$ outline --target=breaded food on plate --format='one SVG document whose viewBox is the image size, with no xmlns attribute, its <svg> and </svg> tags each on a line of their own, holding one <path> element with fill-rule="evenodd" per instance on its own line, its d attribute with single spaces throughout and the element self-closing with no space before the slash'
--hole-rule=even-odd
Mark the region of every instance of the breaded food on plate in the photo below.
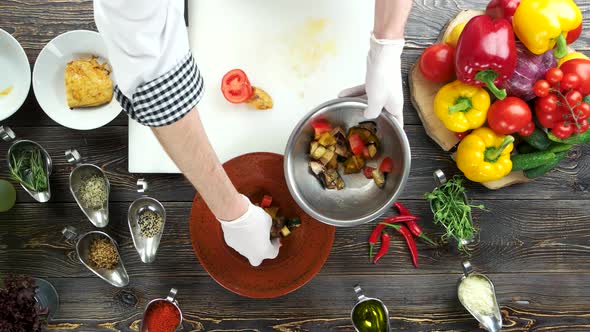
<svg viewBox="0 0 590 332">
<path fill-rule="evenodd" d="M 99 64 L 95 56 L 90 59 L 82 59 L 71 61 L 66 65 L 65 74 L 65 83 L 67 103 L 70 108 L 75 108 L 99 106 L 110 102 L 113 95 L 113 82 L 109 76 L 110 72 L 107 63 Z"/>
</svg>

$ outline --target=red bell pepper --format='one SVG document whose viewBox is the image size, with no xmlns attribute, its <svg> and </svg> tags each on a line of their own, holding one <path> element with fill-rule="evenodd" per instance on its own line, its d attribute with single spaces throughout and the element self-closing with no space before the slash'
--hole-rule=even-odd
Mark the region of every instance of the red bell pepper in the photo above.
<svg viewBox="0 0 590 332">
<path fill-rule="evenodd" d="M 505 90 L 500 90 L 497 86 L 510 78 L 514 71 L 516 64 L 516 47 L 514 34 L 510 23 L 504 19 L 494 19 L 486 15 L 481 15 L 473 18 L 467 23 L 457 43 L 455 61 L 457 78 L 465 83 L 480 86 L 485 86 L 499 99 L 504 99 L 507 95 Z"/>
<path fill-rule="evenodd" d="M 315 136 L 318 137 L 322 134 L 326 132 L 330 132 L 332 129 L 332 127 L 328 121 L 324 119 L 316 119 L 311 122 L 311 125 L 314 130 Z"/>
<path fill-rule="evenodd" d="M 486 8 L 486 14 L 493 18 L 503 18 L 507 20 L 512 24 L 512 18 L 517 8 L 521 1 L 522 0 L 491 0 Z"/>
<path fill-rule="evenodd" d="M 582 30 L 582 24 L 580 24 L 576 29 L 572 30 L 567 33 L 566 42 L 568 45 L 571 44 L 577 40 L 581 34 Z"/>
<path fill-rule="evenodd" d="M 365 148 L 365 146 L 359 134 L 354 134 L 349 137 L 349 143 L 351 150 L 351 151 L 355 156 L 359 156 L 362 155 Z"/>
</svg>

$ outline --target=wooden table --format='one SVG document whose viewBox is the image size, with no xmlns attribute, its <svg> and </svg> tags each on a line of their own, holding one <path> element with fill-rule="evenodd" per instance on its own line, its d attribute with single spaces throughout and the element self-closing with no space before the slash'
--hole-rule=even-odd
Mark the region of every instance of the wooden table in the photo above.
<svg viewBox="0 0 590 332">
<path fill-rule="evenodd" d="M 152 298 L 165 296 L 171 287 L 179 288 L 178 298 L 185 313 L 184 331 L 316 331 L 351 330 L 350 311 L 355 299 L 352 286 L 359 282 L 369 295 L 380 297 L 389 307 L 393 328 L 413 331 L 450 330 L 473 331 L 479 326 L 459 304 L 455 293 L 461 258 L 444 247 L 430 248 L 420 242 L 420 269 L 413 269 L 404 243 L 397 236 L 392 243 L 393 251 L 377 265 L 368 264 L 366 240 L 373 224 L 350 229 L 338 229 L 331 256 L 316 278 L 299 290 L 282 298 L 261 301 L 243 298 L 227 291 L 210 278 L 200 265 L 192 250 L 187 221 L 195 191 L 181 175 L 147 175 L 153 195 L 165 204 L 169 218 L 157 261 L 150 265 L 142 264 L 133 247 L 126 221 L 128 205 L 136 198 L 135 181 L 140 175 L 127 173 L 127 117 L 123 114 L 104 128 L 91 131 L 77 131 L 61 127 L 48 118 L 39 107 L 32 92 L 19 112 L 1 124 L 11 125 L 17 135 L 42 142 L 54 159 L 54 173 L 51 177 L 53 196 L 49 204 L 36 204 L 20 189 L 18 203 L 10 212 L 0 214 L 0 273 L 25 273 L 45 278 L 55 285 L 61 297 L 61 309 L 49 327 L 56 331 L 136 331 L 145 303 Z M 495 283 L 507 331 L 551 330 L 590 331 L 590 205 L 590 145 L 574 147 L 557 170 L 537 181 L 492 192 L 474 184 L 469 185 L 471 197 L 488 207 L 489 212 L 474 214 L 480 232 L 479 242 L 474 246 L 471 261 L 476 269 L 487 274 Z M 60 230 L 67 225 L 73 225 L 84 231 L 93 229 L 76 205 L 67 187 L 70 168 L 64 157 L 64 150 L 75 147 L 88 159 L 105 170 L 112 184 L 110 222 L 107 230 L 119 242 L 131 280 L 128 287 L 118 290 L 94 276 L 78 262 L 73 244 L 64 242 Z M 58 34 L 75 29 L 95 30 L 91 1 L 3 0 L 0 6 L 0 27 L 14 35 L 22 43 L 32 65 L 43 46 Z M 406 130 L 413 150 L 412 171 L 402 199 L 414 213 L 421 216 L 427 233 L 437 237 L 442 231 L 430 222 L 432 216 L 422 195 L 433 188 L 432 171 L 439 167 L 449 174 L 458 173 L 451 159 L 426 136 L 415 111 L 406 99 Z M 485 2 L 417 0 L 407 27 L 407 45 L 403 55 L 404 76 L 425 47 L 433 43 L 443 25 L 462 8 L 485 8 Z M 5 157 L 8 145 L 0 142 L 0 178 L 7 178 Z M 590 3 L 578 0 L 585 17 L 584 31 L 590 31 Z M 588 33 L 574 47 L 579 50 L 590 51 Z"/>
</svg>

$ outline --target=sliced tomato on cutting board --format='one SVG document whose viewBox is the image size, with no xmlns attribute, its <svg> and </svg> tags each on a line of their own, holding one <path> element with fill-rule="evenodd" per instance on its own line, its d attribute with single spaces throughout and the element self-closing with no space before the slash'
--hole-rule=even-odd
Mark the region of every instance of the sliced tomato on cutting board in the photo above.
<svg viewBox="0 0 590 332">
<path fill-rule="evenodd" d="M 253 91 L 252 87 L 248 78 L 244 71 L 240 69 L 233 69 L 224 75 L 222 80 L 221 89 L 224 97 L 231 103 L 239 104 L 248 101 L 252 97 Z"/>
</svg>

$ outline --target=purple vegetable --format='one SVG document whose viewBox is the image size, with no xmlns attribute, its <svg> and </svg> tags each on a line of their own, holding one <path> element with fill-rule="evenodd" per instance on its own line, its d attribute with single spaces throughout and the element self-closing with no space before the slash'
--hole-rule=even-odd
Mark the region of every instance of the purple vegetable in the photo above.
<svg viewBox="0 0 590 332">
<path fill-rule="evenodd" d="M 507 90 L 508 95 L 518 97 L 526 101 L 534 98 L 533 86 L 536 81 L 543 78 L 548 69 L 556 66 L 557 62 L 553 55 L 552 49 L 540 55 L 535 55 L 526 49 L 526 48 L 522 43 L 518 42 L 516 44 L 517 56 L 517 62 L 514 73 L 501 87 Z"/>
</svg>

